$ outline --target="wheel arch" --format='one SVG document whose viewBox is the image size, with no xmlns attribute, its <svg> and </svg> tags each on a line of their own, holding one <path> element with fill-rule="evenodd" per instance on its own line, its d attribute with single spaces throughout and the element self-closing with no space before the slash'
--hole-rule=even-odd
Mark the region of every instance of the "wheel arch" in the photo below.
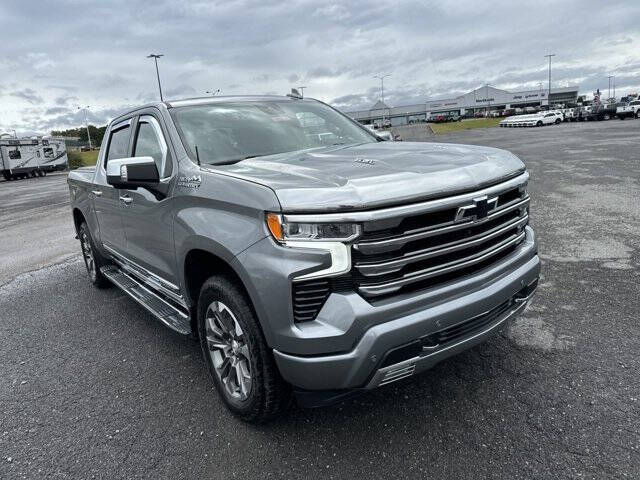
<svg viewBox="0 0 640 480">
<path fill-rule="evenodd" d="M 80 208 L 76 207 L 72 210 L 74 224 L 76 232 L 77 233 L 78 232 L 81 224 L 86 221 L 85 215 L 83 213 Z"/>
<path fill-rule="evenodd" d="M 216 248 L 208 248 L 200 246 L 194 246 L 184 252 L 182 264 L 183 285 L 187 301 L 190 306 L 192 332 L 197 338 L 198 332 L 197 317 L 198 299 L 202 286 L 207 279 L 214 275 L 223 275 L 235 282 L 246 296 L 260 324 L 265 337 L 269 343 L 268 333 L 262 324 L 262 318 L 258 310 L 255 299 L 251 294 L 246 282 L 245 276 L 231 252 L 220 250 Z"/>
</svg>

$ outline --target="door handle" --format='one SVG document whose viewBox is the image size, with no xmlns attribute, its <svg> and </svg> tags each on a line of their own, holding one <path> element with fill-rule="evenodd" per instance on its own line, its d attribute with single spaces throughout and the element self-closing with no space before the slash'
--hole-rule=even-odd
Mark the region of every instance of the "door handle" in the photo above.
<svg viewBox="0 0 640 480">
<path fill-rule="evenodd" d="M 96 197 L 98 197 L 102 196 L 102 193 L 104 193 L 100 190 L 94 190 L 90 192 Z"/>
<path fill-rule="evenodd" d="M 119 198 L 124 204 L 128 205 L 132 203 L 134 199 L 128 196 L 120 196 Z"/>
</svg>

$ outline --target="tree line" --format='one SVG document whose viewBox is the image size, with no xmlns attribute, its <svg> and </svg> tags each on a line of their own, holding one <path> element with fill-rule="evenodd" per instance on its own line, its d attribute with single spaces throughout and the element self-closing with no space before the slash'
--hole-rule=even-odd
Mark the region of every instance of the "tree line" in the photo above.
<svg viewBox="0 0 640 480">
<path fill-rule="evenodd" d="M 79 137 L 80 141 L 88 143 L 87 132 L 87 128 L 83 127 L 78 127 L 65 130 L 54 130 L 51 132 L 51 136 L 71 137 Z M 92 143 L 95 147 L 100 145 L 104 136 L 107 126 L 97 127 L 93 125 L 89 125 L 88 127 Z"/>
</svg>

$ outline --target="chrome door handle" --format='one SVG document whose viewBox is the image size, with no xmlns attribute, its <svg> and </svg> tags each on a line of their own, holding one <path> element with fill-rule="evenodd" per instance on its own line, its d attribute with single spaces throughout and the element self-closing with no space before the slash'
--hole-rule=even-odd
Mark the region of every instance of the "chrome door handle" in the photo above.
<svg viewBox="0 0 640 480">
<path fill-rule="evenodd" d="M 124 203 L 127 205 L 131 204 L 133 202 L 133 198 L 132 198 L 128 196 L 120 196 L 119 199 Z"/>
<path fill-rule="evenodd" d="M 96 197 L 98 197 L 102 196 L 103 192 L 100 190 L 94 190 L 90 192 Z"/>
</svg>

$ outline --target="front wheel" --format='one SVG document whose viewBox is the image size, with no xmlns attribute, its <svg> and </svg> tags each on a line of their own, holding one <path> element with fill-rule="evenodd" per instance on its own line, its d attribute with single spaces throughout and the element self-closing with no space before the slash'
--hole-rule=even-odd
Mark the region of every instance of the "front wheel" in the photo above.
<svg viewBox="0 0 640 480">
<path fill-rule="evenodd" d="M 561 121 L 560 119 L 556 119 L 555 122 L 556 125 L 558 125 L 562 122 Z"/>
<path fill-rule="evenodd" d="M 80 226 L 78 232 L 78 236 L 81 244 L 82 254 L 89 278 L 92 284 L 99 288 L 104 288 L 110 285 L 110 283 L 100 270 L 101 267 L 105 265 L 105 261 L 97 249 L 96 249 L 87 224 L 84 221 Z"/>
<path fill-rule="evenodd" d="M 636 118 L 639 119 L 640 119 L 640 110 L 638 110 L 635 115 Z"/>
<path fill-rule="evenodd" d="M 537 127 L 539 127 L 543 126 L 543 122 L 539 120 L 536 124 Z"/>
<path fill-rule="evenodd" d="M 217 391 L 230 411 L 245 421 L 253 423 L 262 423 L 276 417 L 290 405 L 291 388 L 281 377 L 270 349 L 267 344 L 249 299 L 241 287 L 234 281 L 224 276 L 213 276 L 207 280 L 201 288 L 198 304 L 198 331 L 203 355 Z"/>
</svg>

